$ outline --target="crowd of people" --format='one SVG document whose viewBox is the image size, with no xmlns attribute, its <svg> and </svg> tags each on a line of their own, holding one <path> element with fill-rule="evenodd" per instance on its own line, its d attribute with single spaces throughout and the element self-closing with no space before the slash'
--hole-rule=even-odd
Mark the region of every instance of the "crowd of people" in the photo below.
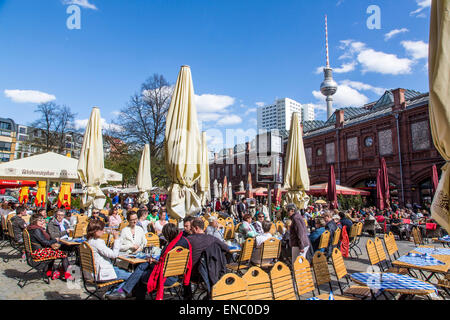
<svg viewBox="0 0 450 320">
<path fill-rule="evenodd" d="M 113 207 L 108 205 L 102 210 L 94 209 L 90 212 L 65 210 L 61 208 L 55 208 L 49 218 L 46 208 L 38 208 L 31 210 L 23 205 L 8 203 L 1 203 L 0 214 L 4 220 L 10 214 L 16 243 L 23 243 L 22 233 L 24 229 L 28 230 L 33 250 L 32 254 L 35 258 L 52 256 L 62 260 L 59 269 L 50 262 L 47 266 L 46 275 L 52 279 L 72 280 L 71 274 L 67 272 L 69 265 L 68 255 L 71 249 L 60 242 L 61 239 L 69 239 L 81 215 L 88 215 L 86 240 L 93 249 L 97 274 L 93 275 L 98 281 L 125 280 L 120 285 L 107 292 L 106 297 L 110 299 L 123 299 L 132 296 L 143 300 L 148 292 L 156 292 L 156 299 L 163 299 L 163 285 L 170 285 L 179 279 L 172 277 L 161 280 L 162 274 L 161 269 L 168 252 L 177 245 L 189 250 L 191 258 L 184 280 L 186 300 L 191 296 L 189 281 L 197 282 L 206 277 L 213 278 L 212 283 L 218 280 L 226 265 L 237 257 L 230 252 L 230 242 L 225 239 L 223 225 L 218 222 L 218 217 L 233 219 L 235 225 L 240 224 L 236 234 L 236 240 L 255 239 L 251 262 L 257 264 L 261 257 L 261 247 L 265 241 L 275 236 L 270 231 L 274 221 L 283 221 L 284 229 L 276 235 L 282 242 L 282 259 L 293 263 L 299 254 L 309 260 L 318 249 L 321 236 L 328 229 L 331 240 L 339 227 L 348 233 L 354 223 L 373 220 L 376 228 L 384 232 L 391 231 L 401 239 L 409 240 L 410 232 L 409 225 L 421 225 L 431 222 L 429 211 L 418 207 L 401 208 L 395 203 L 387 210 L 377 210 L 374 206 L 357 210 L 352 208 L 346 211 L 330 210 L 327 205 L 314 204 L 301 210 L 292 204 L 277 209 L 271 218 L 266 201 L 257 205 L 253 199 L 242 198 L 238 201 L 211 201 L 195 216 L 188 216 L 178 225 L 169 222 L 165 202 L 152 199 L 148 205 L 138 205 L 135 198 L 131 195 L 122 200 L 117 194 L 113 199 Z M 143 252 L 147 246 L 146 234 L 151 232 L 160 238 L 161 251 L 159 259 L 150 257 L 131 272 L 116 265 L 114 260 L 119 256 Z M 216 274 L 206 271 L 201 262 L 203 256 L 214 257 Z M 106 229 L 114 240 L 110 246 L 102 239 Z M 118 227 L 126 220 L 129 224 L 119 231 Z M 330 255 L 332 247 L 320 249 Z M 411 224 L 405 224 L 403 219 L 411 220 Z M 209 224 L 205 229 L 205 217 Z"/>
</svg>

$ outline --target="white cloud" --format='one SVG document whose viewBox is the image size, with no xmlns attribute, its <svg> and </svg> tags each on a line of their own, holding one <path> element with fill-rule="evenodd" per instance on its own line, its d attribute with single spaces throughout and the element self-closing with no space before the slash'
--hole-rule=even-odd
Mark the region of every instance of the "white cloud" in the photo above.
<svg viewBox="0 0 450 320">
<path fill-rule="evenodd" d="M 40 91 L 30 90 L 4 90 L 4 93 L 6 97 L 11 99 L 13 102 L 20 103 L 44 103 L 56 100 L 56 97 L 53 95 L 45 93 Z"/>
<path fill-rule="evenodd" d="M 415 17 L 421 17 L 425 16 L 425 14 L 420 12 L 429 7 L 431 7 L 432 0 L 416 0 L 418 7 L 418 9 L 414 11 L 410 12 L 410 16 L 411 15 L 419 14 Z M 418 13 L 422 13 L 420 14 Z"/>
<path fill-rule="evenodd" d="M 107 123 L 107 121 L 103 118 L 101 118 L 101 123 L 102 129 L 104 129 L 108 130 L 110 129 L 120 131 L 124 129 L 120 126 L 115 124 Z M 78 130 L 79 129 L 85 129 L 88 123 L 89 119 L 76 119 L 74 122 L 74 128 Z"/>
<path fill-rule="evenodd" d="M 345 73 L 350 72 L 354 70 L 355 70 L 356 64 L 357 63 L 353 61 L 353 62 L 348 63 L 344 64 L 339 68 L 335 68 L 334 71 L 336 73 Z"/>
<path fill-rule="evenodd" d="M 232 106 L 235 102 L 235 98 L 228 96 L 224 95 L 206 94 L 201 95 L 195 95 L 195 102 L 198 112 L 202 113 L 203 112 L 225 112 L 227 107 Z"/>
<path fill-rule="evenodd" d="M 201 121 L 209 122 L 210 121 L 217 121 L 222 115 L 218 113 L 198 113 L 198 120 Z"/>
<path fill-rule="evenodd" d="M 224 115 L 217 123 L 217 125 L 221 126 L 230 125 L 234 125 L 239 124 L 242 122 L 242 118 L 236 115 Z"/>
<path fill-rule="evenodd" d="M 255 105 L 259 106 L 257 107 L 261 107 L 265 106 L 265 102 L 256 102 Z"/>
<path fill-rule="evenodd" d="M 384 74 L 398 75 L 403 74 L 407 74 L 411 73 L 411 68 L 414 62 L 412 60 L 405 58 L 399 58 L 393 54 L 389 54 L 371 49 L 365 49 L 359 53 L 357 59 L 363 68 L 362 72 L 374 72 Z"/>
<path fill-rule="evenodd" d="M 251 113 L 253 113 L 257 111 L 257 109 L 255 108 L 249 108 L 245 113 L 244 115 L 246 116 L 250 114 Z"/>
<path fill-rule="evenodd" d="M 378 95 L 383 95 L 387 89 L 383 88 L 375 87 L 371 85 L 356 81 L 346 80 L 342 80 L 344 81 L 340 81 L 340 85 L 345 85 L 353 88 L 357 90 L 371 91 Z"/>
<path fill-rule="evenodd" d="M 409 29 L 405 28 L 401 28 L 403 29 L 395 29 L 391 31 L 390 32 L 385 34 L 385 41 L 387 41 L 389 40 L 396 35 L 402 33 L 409 32 Z"/>
<path fill-rule="evenodd" d="M 369 102 L 369 98 L 363 94 L 346 84 L 339 85 L 336 93 L 333 97 L 334 105 L 341 107 L 351 107 L 349 106 L 359 107 Z M 321 93 L 320 91 L 313 91 L 313 96 L 320 101 L 324 101 L 325 97 Z"/>
<path fill-rule="evenodd" d="M 68 5 L 77 5 L 87 9 L 98 10 L 98 8 L 93 4 L 89 3 L 89 0 L 63 0 L 63 4 Z"/>
<path fill-rule="evenodd" d="M 401 44 L 405 49 L 409 55 L 410 55 L 414 58 L 413 59 L 417 60 L 425 58 L 428 58 L 428 43 L 426 43 L 422 41 L 402 41 Z"/>
</svg>

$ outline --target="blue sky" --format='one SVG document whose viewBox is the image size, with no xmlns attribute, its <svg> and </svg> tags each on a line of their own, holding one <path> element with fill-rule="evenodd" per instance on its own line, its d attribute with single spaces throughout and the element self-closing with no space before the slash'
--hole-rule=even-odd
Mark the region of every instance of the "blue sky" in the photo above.
<svg viewBox="0 0 450 320">
<path fill-rule="evenodd" d="M 142 82 L 153 73 L 163 74 L 171 83 L 175 82 L 181 65 L 191 65 L 201 129 L 208 132 L 210 149 L 218 149 L 224 144 L 231 146 L 237 139 L 226 139 L 226 135 L 243 137 L 256 131 L 256 109 L 259 105 L 271 103 L 277 98 L 288 97 L 303 103 L 313 103 L 316 107 L 316 119 L 325 120 L 324 98 L 319 93 L 319 87 L 324 75 L 317 69 L 325 64 L 325 46 L 324 15 L 328 15 L 330 58 L 336 80 L 340 86 L 335 97 L 335 107 L 358 106 L 377 99 L 385 89 L 401 87 L 428 92 L 427 55 L 430 0 L 294 0 L 127 0 L 0 0 L 0 116 L 13 118 L 17 123 L 28 124 L 36 118 L 34 110 L 38 102 L 49 101 L 70 106 L 77 114 L 77 123 L 80 127 L 88 119 L 92 106 L 99 106 L 106 123 L 110 123 L 120 109 L 124 107 L 130 96 L 138 91 Z M 81 30 L 69 30 L 66 25 L 69 15 L 65 10 L 73 2 L 81 8 Z M 365 23 L 370 15 L 366 12 L 369 5 L 378 5 L 381 15 L 381 29 L 370 30 Z"/>
</svg>

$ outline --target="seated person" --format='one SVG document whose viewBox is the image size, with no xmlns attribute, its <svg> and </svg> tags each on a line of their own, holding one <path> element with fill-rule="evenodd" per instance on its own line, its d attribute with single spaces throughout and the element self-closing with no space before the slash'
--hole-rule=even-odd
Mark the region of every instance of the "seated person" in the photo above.
<svg viewBox="0 0 450 320">
<path fill-rule="evenodd" d="M 53 271 L 54 261 L 49 261 L 47 265 L 47 271 L 46 275 L 54 280 L 60 278 L 67 280 L 72 280 L 71 274 L 67 272 L 69 266 L 69 262 L 65 253 L 60 250 L 59 238 L 51 239 L 50 235 L 45 230 L 45 220 L 43 216 L 39 214 L 33 214 L 30 219 L 30 224 L 27 228 L 30 238 L 32 249 L 31 256 L 35 259 L 40 259 L 54 257 L 61 260 L 62 267 L 58 270 Z"/>
<path fill-rule="evenodd" d="M 100 210 L 93 208 L 95 209 L 92 209 L 91 215 L 89 219 L 87 220 L 89 221 L 93 221 L 97 220 L 98 221 L 102 220 L 102 221 L 106 222 L 105 219 L 100 216 Z"/>
<path fill-rule="evenodd" d="M 253 222 L 252 224 L 258 234 L 259 235 L 265 234 L 264 233 L 262 225 L 262 222 L 264 222 L 265 216 L 263 212 L 261 210 L 257 215 L 257 221 Z"/>
<path fill-rule="evenodd" d="M 315 220 L 315 231 L 311 232 L 309 236 L 310 241 L 312 245 L 313 252 L 317 252 L 320 242 L 320 240 L 321 236 L 325 230 L 325 224 L 326 226 L 324 219 L 320 217 L 316 217 Z M 319 251 L 324 252 L 325 249 L 322 249 Z"/>
<path fill-rule="evenodd" d="M 208 220 L 209 224 L 207 228 L 205 233 L 209 235 L 211 235 L 222 241 L 224 240 L 223 235 L 223 227 L 220 223 L 219 225 L 217 218 L 215 216 L 211 216 Z M 219 230 L 222 229 L 222 232 Z"/>
<path fill-rule="evenodd" d="M 105 223 L 100 220 L 93 220 L 88 223 L 87 230 L 87 242 L 92 248 L 94 255 L 95 266 L 96 274 L 94 275 L 97 281 L 104 282 L 123 279 L 124 281 L 132 274 L 113 265 L 113 261 L 119 256 L 119 252 L 122 244 L 119 236 L 119 232 L 115 230 L 111 231 L 115 241 L 114 242 L 113 249 L 108 248 L 105 242 L 102 238 L 104 232 Z M 122 282 L 119 287 L 123 285 Z"/>
<path fill-rule="evenodd" d="M 190 216 L 186 217 L 185 217 L 183 221 L 184 225 L 183 236 L 186 237 L 192 234 L 192 222 L 194 219 L 194 217 Z"/>
<path fill-rule="evenodd" d="M 162 231 L 162 229 L 168 222 L 166 219 L 167 213 L 163 210 L 161 210 L 159 220 L 154 223 L 154 228 L 157 235 L 160 235 Z"/>
<path fill-rule="evenodd" d="M 264 242 L 269 239 L 273 237 L 270 232 L 271 226 L 273 225 L 269 222 L 265 221 L 262 222 L 263 234 L 259 235 L 256 236 L 255 241 L 255 246 L 253 252 L 252 251 L 251 262 L 254 264 L 259 264 L 261 261 L 261 248 Z M 264 259 L 262 262 L 263 264 L 268 263 L 270 259 Z"/>
<path fill-rule="evenodd" d="M 10 221 L 11 221 L 12 226 L 14 234 L 14 238 L 15 242 L 20 243 L 18 244 L 23 243 L 23 231 L 27 226 L 27 224 L 23 218 L 27 215 L 27 212 L 25 206 L 21 206 L 16 209 L 16 215 L 13 216 Z"/>
<path fill-rule="evenodd" d="M 137 299 L 144 299 L 149 288 L 148 284 L 150 278 L 153 283 L 149 286 L 153 289 L 157 280 L 161 274 L 156 274 L 157 271 L 161 272 L 161 269 L 164 264 L 164 260 L 168 252 L 177 246 L 180 246 L 190 250 L 190 244 L 186 238 L 182 236 L 175 225 L 169 223 L 164 226 L 162 230 L 162 233 L 165 239 L 167 239 L 169 244 L 162 249 L 159 262 L 152 258 L 148 258 L 146 263 L 141 263 L 124 283 L 121 287 L 106 296 L 109 300 L 122 299 L 135 295 Z M 161 285 L 169 286 L 175 283 L 178 279 L 175 277 L 168 277 Z M 188 271 L 186 275 L 186 280 L 190 281 L 190 271 Z M 161 287 L 159 287 L 157 298 L 161 298 Z M 155 269 L 155 274 L 152 273 Z"/>
<path fill-rule="evenodd" d="M 340 222 L 342 226 L 342 229 L 345 225 L 346 227 L 347 234 L 349 233 L 353 224 L 353 222 L 349 219 L 348 215 L 343 212 L 339 212 L 340 220 Z"/>
<path fill-rule="evenodd" d="M 121 230 L 121 234 L 120 236 L 121 242 L 120 253 L 124 253 L 128 254 L 135 253 L 142 251 L 146 246 L 147 242 L 144 230 L 141 227 L 137 227 L 138 216 L 136 212 L 130 210 L 127 215 L 127 220 L 129 223 L 129 225 Z"/>
<path fill-rule="evenodd" d="M 114 208 L 110 209 L 109 214 L 108 221 L 109 227 L 117 227 L 122 223 L 122 219 L 118 212 L 120 211 L 116 205 Z M 132 211 L 127 211 L 130 212 Z"/>
<path fill-rule="evenodd" d="M 390 231 L 399 236 L 400 240 L 406 239 L 404 240 L 409 240 L 410 237 L 408 232 L 404 225 L 403 225 L 401 219 L 400 221 L 399 217 L 397 213 L 394 213 L 390 224 Z"/>
<path fill-rule="evenodd" d="M 147 220 L 148 213 L 147 209 L 139 209 L 137 213 L 138 220 L 137 225 L 138 226 L 140 226 L 144 231 L 144 233 L 148 233 L 149 232 L 149 228 L 148 227 L 151 221 Z"/>
<path fill-rule="evenodd" d="M 243 220 L 238 230 L 244 237 L 244 239 L 251 238 L 255 238 L 257 235 L 258 234 L 252 224 L 252 215 L 249 213 L 248 213 L 244 215 Z"/>
<path fill-rule="evenodd" d="M 48 223 L 47 227 L 47 231 L 51 238 L 51 239 L 62 238 L 66 238 L 70 235 L 69 234 L 70 229 L 71 231 L 70 224 L 65 218 L 65 210 L 63 209 L 57 209 L 54 218 Z"/>
</svg>

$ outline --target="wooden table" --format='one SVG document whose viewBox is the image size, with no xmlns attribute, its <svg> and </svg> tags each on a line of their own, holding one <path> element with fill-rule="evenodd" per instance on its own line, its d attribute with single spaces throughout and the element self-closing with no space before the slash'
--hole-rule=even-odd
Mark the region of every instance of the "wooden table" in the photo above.
<svg viewBox="0 0 450 320">
<path fill-rule="evenodd" d="M 138 266 L 143 263 L 147 263 L 149 262 L 145 259 L 131 258 L 132 257 L 122 256 L 118 256 L 117 259 L 121 260 L 128 263 L 129 264 L 128 269 L 129 271 L 131 265 L 131 271 L 135 271 L 133 270 Z"/>
<path fill-rule="evenodd" d="M 439 265 L 419 266 L 411 264 L 406 263 L 398 260 L 392 262 L 393 265 L 397 267 L 404 268 L 408 269 L 408 273 L 412 269 L 418 270 L 421 274 L 424 277 L 425 281 L 429 281 L 433 276 L 439 280 L 437 274 L 444 275 L 448 273 L 450 268 L 450 255 L 432 255 L 431 256 L 445 263 L 444 265 Z M 427 277 L 423 272 L 425 271 L 431 274 Z M 411 253 L 419 253 L 418 251 L 412 250 Z M 430 248 L 430 246 L 420 246 L 418 247 Z"/>
<path fill-rule="evenodd" d="M 440 243 L 444 246 L 442 247 L 449 247 L 450 249 L 450 241 L 441 240 L 438 238 L 432 238 L 432 241 L 439 243 Z"/>
</svg>

